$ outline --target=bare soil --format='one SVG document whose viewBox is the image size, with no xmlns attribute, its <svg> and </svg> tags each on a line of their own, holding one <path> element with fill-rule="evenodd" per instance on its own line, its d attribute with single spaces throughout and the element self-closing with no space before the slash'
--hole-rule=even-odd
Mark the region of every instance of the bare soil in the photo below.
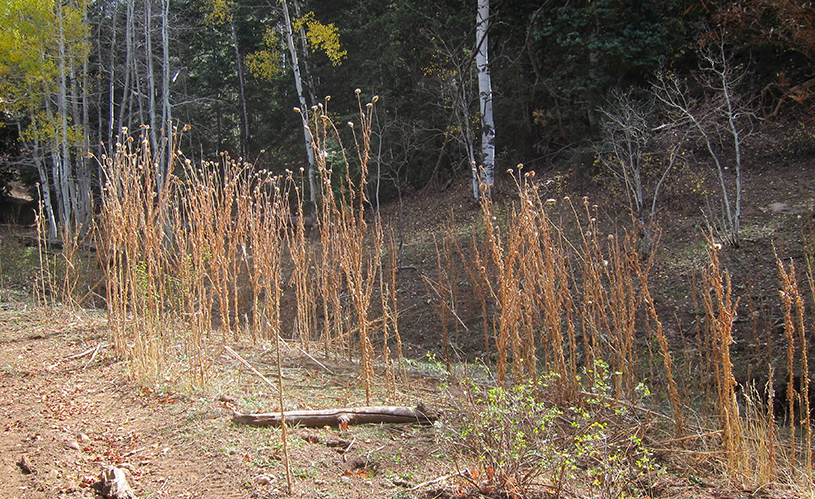
<svg viewBox="0 0 815 499">
<path fill-rule="evenodd" d="M 207 498 L 264 498 L 284 495 L 287 487 L 279 429 L 242 426 L 231 423 L 232 412 L 271 412 L 277 409 L 277 395 L 253 375 L 242 371 L 236 360 L 220 357 L 211 391 L 184 395 L 144 385 L 128 377 L 127 366 L 116 360 L 106 346 L 104 322 L 99 315 L 40 309 L 22 299 L 3 301 L 0 310 L 0 498 L 98 498 L 94 487 L 104 466 L 111 464 L 125 470 L 138 497 Z M 392 497 L 403 491 L 403 497 L 414 497 L 424 493 L 424 487 L 411 491 L 414 486 L 451 472 L 451 464 L 440 456 L 436 431 L 431 425 L 356 425 L 345 429 L 290 429 L 289 438 L 294 497 Z M 284 370 L 285 380 L 297 390 L 287 396 L 286 403 L 299 409 L 345 407 L 360 396 L 355 366 L 329 363 L 332 376 L 304 356 L 291 356 Z M 416 378 L 411 395 L 400 401 L 412 405 L 420 398 L 432 399 L 439 396 L 430 379 Z M 265 364 L 263 348 L 240 352 L 262 370 Z M 24 459 L 30 472 L 20 465 Z"/>
<path fill-rule="evenodd" d="M 116 359 L 106 345 L 104 320 L 97 314 L 38 308 L 21 297 L 5 298 L 0 309 L 0 497 L 25 499 L 44 498 L 101 498 L 96 489 L 102 469 L 111 464 L 125 470 L 128 481 L 140 498 L 268 498 L 288 496 L 280 429 L 242 426 L 231 423 L 232 412 L 269 412 L 277 409 L 277 394 L 254 375 L 243 371 L 236 360 L 221 356 L 209 389 L 184 395 L 154 386 L 145 386 L 128 377 L 127 365 Z M 438 426 L 408 424 L 372 424 L 337 428 L 291 428 L 288 437 L 292 476 L 292 498 L 406 498 L 505 497 L 478 493 L 455 474 L 468 471 L 464 463 L 454 463 L 443 444 L 444 432 Z M 359 366 L 340 362 L 323 362 L 333 375 L 304 356 L 292 356 L 285 364 L 284 379 L 289 389 L 285 404 L 300 409 L 346 407 L 364 398 L 357 375 Z M 655 459 L 671 471 L 657 478 L 644 493 L 649 497 L 682 498 L 730 498 L 748 497 L 715 474 L 703 459 L 689 468 L 685 460 L 671 452 L 655 454 Z M 414 369 L 410 388 L 382 402 L 411 404 L 420 399 L 452 414 L 441 384 L 431 364 Z M 257 347 L 240 349 L 240 354 L 264 371 L 268 371 L 268 349 Z M 778 491 L 769 497 L 796 497 Z M 538 497 L 556 497 L 553 490 Z"/>
</svg>

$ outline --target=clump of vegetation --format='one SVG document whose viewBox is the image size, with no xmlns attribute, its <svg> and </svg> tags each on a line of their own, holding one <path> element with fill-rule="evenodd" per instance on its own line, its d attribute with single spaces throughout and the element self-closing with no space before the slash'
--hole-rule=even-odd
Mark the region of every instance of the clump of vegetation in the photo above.
<svg viewBox="0 0 815 499">
<path fill-rule="evenodd" d="M 561 470 L 561 474 L 568 478 L 574 466 L 569 455 L 562 453 L 562 428 L 558 418 L 563 412 L 555 407 L 539 400 L 542 384 L 525 383 L 506 390 L 498 386 L 486 387 L 472 383 L 464 386 L 465 405 L 461 407 L 460 420 L 451 422 L 447 429 L 447 442 L 460 468 L 464 468 L 459 477 L 458 492 L 464 495 L 470 492 L 486 494 L 515 493 L 523 496 L 529 493 L 543 477 L 549 478 L 553 471 Z M 563 485 L 561 480 L 551 486 L 558 488 Z"/>
<path fill-rule="evenodd" d="M 313 245 L 307 233 L 314 222 L 304 208 L 305 201 L 293 172 L 278 176 L 224 156 L 222 162 L 197 165 L 175 153 L 172 172 L 161 185 L 151 167 L 152 157 L 148 139 L 120 144 L 114 156 L 105 159 L 106 183 L 101 216 L 100 233 L 109 314 L 114 330 L 113 339 L 117 350 L 133 360 L 139 378 L 166 378 L 170 371 L 185 375 L 192 385 L 206 384 L 208 369 L 221 346 L 242 340 L 273 340 L 279 335 L 297 338 L 307 352 L 318 339 L 326 356 L 361 357 L 367 398 L 371 398 L 374 317 L 371 312 L 374 290 L 384 282 L 381 263 L 385 258 L 384 236 L 377 222 L 372 229 L 366 219 L 365 182 L 369 157 L 373 104 L 359 103 L 361 127 L 352 135 L 357 151 L 355 179 L 348 167 L 338 193 L 334 190 L 333 169 L 326 162 L 325 148 L 329 138 L 338 142 L 341 136 L 327 116 L 324 104 L 315 108 L 310 127 L 322 187 L 318 213 L 318 245 Z M 393 308 L 395 286 L 381 286 L 381 310 Z M 384 325 L 395 336 L 397 357 L 401 356 L 395 315 Z M 321 326 L 316 315 L 322 307 Z"/>
<path fill-rule="evenodd" d="M 19 239 L 12 237 L 6 237 L 2 239 L 0 250 L 0 276 L 2 276 L 2 284 L 4 288 L 16 289 L 23 291 L 31 292 L 36 284 L 32 279 L 32 276 L 36 276 L 39 270 L 39 264 L 40 260 L 37 252 L 37 248 L 33 246 L 25 246 Z"/>
<path fill-rule="evenodd" d="M 694 287 L 702 320 L 695 322 L 696 349 L 680 346 L 665 330 L 648 282 L 658 251 L 641 252 L 637 228 L 606 227 L 591 199 L 547 199 L 534 175 L 520 166 L 511 172 L 518 192 L 515 201 L 500 205 L 487 198 L 481 203 L 481 216 L 474 230 L 459 230 L 451 223 L 436 242 L 436 273 L 423 276 L 438 315 L 445 377 L 450 375 L 463 329 L 484 341 L 484 365 L 496 377 L 486 384 L 464 378 L 461 396 L 453 401 L 461 412 L 445 426 L 458 493 L 531 497 L 542 491 L 614 498 L 648 491 L 658 472 L 650 442 L 661 441 L 661 451 L 712 452 L 719 470 L 731 479 L 757 487 L 783 481 L 807 487 L 812 454 L 797 444 L 811 440 L 808 381 L 805 297 L 798 287 L 794 266 L 779 262 L 785 311 L 786 383 L 785 404 L 791 431 L 789 439 L 779 437 L 772 408 L 752 400 L 748 413 L 742 413 L 730 353 L 736 307 L 729 276 L 719 261 L 720 246 L 710 239 L 705 270 Z M 136 379 L 157 382 L 179 380 L 190 386 L 204 386 L 211 380 L 213 365 L 229 346 L 242 342 L 275 342 L 284 338 L 298 341 L 300 349 L 330 358 L 355 360 L 367 405 L 405 389 L 409 380 L 400 337 L 400 259 L 397 241 L 387 235 L 366 198 L 374 102 L 359 101 L 359 120 L 347 129 L 357 155 L 350 156 L 324 105 L 313 108 L 309 123 L 321 187 L 313 220 L 306 211 L 307 201 L 293 172 L 278 176 L 224 156 L 219 163 L 195 164 L 176 153 L 171 173 L 159 183 L 148 140 L 124 142 L 103 164 L 106 178 L 95 246 L 103 272 L 111 341 L 118 354 L 130 361 Z M 62 251 L 65 267 L 40 264 L 44 276 L 59 277 L 61 296 L 77 296 L 77 240 Z M 691 417 L 698 410 L 707 410 L 716 429 L 702 432 Z M 338 144 L 344 167 L 338 170 L 326 161 L 328 144 Z M 466 304 L 483 314 L 470 324 L 460 315 Z M 691 385 L 680 389 L 675 373 L 682 372 Z M 42 293 L 53 297 L 59 288 L 50 284 Z M 653 396 L 644 398 L 646 380 Z"/>
<path fill-rule="evenodd" d="M 517 385 L 507 389 L 471 384 L 462 386 L 465 404 L 459 407 L 461 415 L 446 426 L 447 443 L 460 471 L 457 477 L 456 492 L 463 497 L 481 494 L 496 497 L 534 497 L 537 490 L 547 490 L 556 497 L 573 495 L 582 497 L 615 498 L 646 493 L 662 471 L 642 442 L 653 422 L 637 415 L 631 405 L 618 403 L 611 398 L 613 377 L 605 363 L 599 360 L 591 373 L 594 380 L 593 389 L 582 397 L 582 404 L 563 408 L 552 403 L 548 393 L 551 377 Z M 646 395 L 648 390 L 640 386 L 640 394 Z"/>
</svg>

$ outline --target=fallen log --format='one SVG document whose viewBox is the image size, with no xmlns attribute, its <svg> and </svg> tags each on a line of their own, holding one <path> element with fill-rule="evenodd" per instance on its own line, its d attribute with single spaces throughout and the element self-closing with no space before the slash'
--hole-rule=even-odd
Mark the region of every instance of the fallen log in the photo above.
<svg viewBox="0 0 815 499">
<path fill-rule="evenodd" d="M 409 423 L 432 424 L 438 417 L 437 412 L 426 408 L 422 403 L 414 409 L 398 406 L 381 406 L 346 408 L 319 410 L 285 411 L 283 415 L 288 426 L 322 427 L 327 426 L 335 426 L 344 428 L 348 426 L 369 423 Z M 235 412 L 231 420 L 237 424 L 244 424 L 257 427 L 276 426 L 281 426 L 281 412 L 262 414 L 243 414 Z"/>
</svg>

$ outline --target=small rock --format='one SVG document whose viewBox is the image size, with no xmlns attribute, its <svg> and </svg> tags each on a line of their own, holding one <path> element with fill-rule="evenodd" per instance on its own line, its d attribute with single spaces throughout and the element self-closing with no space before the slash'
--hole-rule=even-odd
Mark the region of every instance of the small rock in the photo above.
<svg viewBox="0 0 815 499">
<path fill-rule="evenodd" d="M 790 206 L 786 203 L 780 202 L 776 202 L 771 204 L 767 207 L 771 212 L 778 213 L 790 213 Z"/>
<path fill-rule="evenodd" d="M 272 481 L 271 477 L 270 477 L 266 475 L 261 475 L 256 478 L 258 485 L 264 486 L 269 485 Z"/>
<path fill-rule="evenodd" d="M 136 495 L 127 482 L 125 472 L 118 468 L 113 466 L 109 466 L 102 471 L 100 486 L 100 491 L 102 495 L 111 499 L 136 499 Z"/>
<path fill-rule="evenodd" d="M 319 444 L 321 440 L 319 435 L 315 433 L 309 432 L 304 432 L 301 436 L 302 439 L 307 442 L 314 444 Z"/>
<path fill-rule="evenodd" d="M 84 433 L 80 433 L 78 436 L 78 440 L 83 443 L 88 442 L 90 441 L 90 437 L 88 435 Z"/>
<path fill-rule="evenodd" d="M 24 475 L 25 474 L 30 474 L 34 472 L 34 469 L 30 462 L 26 456 L 22 456 L 19 462 L 17 463 Z"/>
<path fill-rule="evenodd" d="M 65 446 L 68 448 L 76 450 L 80 450 L 81 449 L 77 440 L 73 439 L 70 439 L 65 442 Z"/>
</svg>

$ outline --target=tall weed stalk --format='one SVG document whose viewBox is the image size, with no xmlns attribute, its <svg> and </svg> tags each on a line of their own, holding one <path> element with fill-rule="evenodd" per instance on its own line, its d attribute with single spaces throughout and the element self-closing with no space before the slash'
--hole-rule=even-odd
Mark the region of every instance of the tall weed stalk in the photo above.
<svg viewBox="0 0 815 499">
<path fill-rule="evenodd" d="M 804 451 L 805 477 L 812 477 L 812 442 L 810 396 L 808 360 L 808 346 L 805 319 L 805 302 L 799 287 L 794 262 L 790 260 L 788 268 L 776 254 L 777 264 L 782 286 L 779 291 L 784 309 L 784 332 L 787 343 L 787 379 L 786 394 L 789 407 L 790 435 L 790 452 L 792 456 L 797 456 L 796 439 L 796 410 L 800 411 L 799 423 L 802 427 L 805 441 Z M 810 289 L 815 289 L 810 266 L 808 274 Z M 800 344 L 800 355 L 796 356 L 795 347 L 796 338 Z M 797 367 L 795 361 L 797 356 L 800 360 Z M 811 491 L 811 478 L 808 481 Z"/>
<path fill-rule="evenodd" d="M 732 300 L 732 289 L 730 275 L 721 268 L 719 257 L 720 246 L 710 239 L 709 248 L 710 263 L 703 273 L 701 294 L 706 313 L 705 320 L 711 351 L 716 393 L 715 406 L 721 429 L 723 445 L 727 458 L 728 469 L 741 475 L 747 472 L 747 461 L 743 446 L 744 428 L 736 396 L 736 381 L 733 374 L 733 367 L 730 354 L 730 346 L 733 342 L 732 330 L 738 302 Z"/>
</svg>

